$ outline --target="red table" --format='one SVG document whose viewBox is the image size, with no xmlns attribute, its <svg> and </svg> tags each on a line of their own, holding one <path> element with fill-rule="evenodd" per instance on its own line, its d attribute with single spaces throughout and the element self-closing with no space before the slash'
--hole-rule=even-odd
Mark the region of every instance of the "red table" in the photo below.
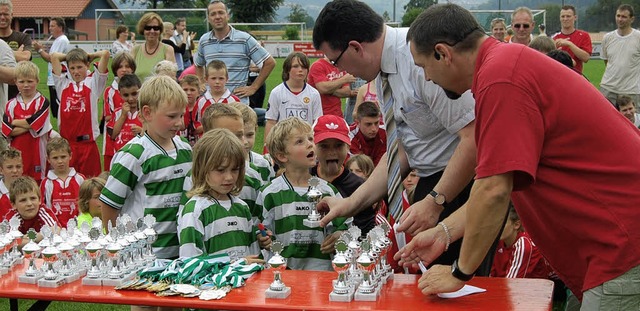
<svg viewBox="0 0 640 311">
<path fill-rule="evenodd" d="M 15 268 L 7 275 L 0 277 L 0 297 L 5 298 L 117 304 L 178 307 L 189 308 L 206 308 L 230 310 L 393 310 L 411 311 L 418 310 L 552 310 L 552 300 L 553 282 L 539 279 L 511 279 L 475 277 L 469 284 L 484 288 L 487 292 L 454 299 L 442 299 L 435 296 L 425 297 L 417 289 L 417 275 L 395 275 L 395 279 L 384 285 L 380 299 L 375 302 L 353 301 L 349 303 L 330 302 L 328 296 L 332 288 L 332 281 L 338 274 L 330 272 L 300 271 L 284 271 L 282 275 L 285 283 L 292 288 L 292 294 L 286 299 L 266 299 L 263 294 L 273 279 L 272 273 L 268 270 L 260 272 L 250 278 L 244 287 L 232 290 L 224 299 L 206 301 L 195 298 L 171 297 L 159 297 L 145 291 L 116 291 L 111 287 L 85 286 L 78 281 L 55 288 L 45 288 L 18 282 L 18 277 L 25 268 L 23 264 Z"/>
</svg>

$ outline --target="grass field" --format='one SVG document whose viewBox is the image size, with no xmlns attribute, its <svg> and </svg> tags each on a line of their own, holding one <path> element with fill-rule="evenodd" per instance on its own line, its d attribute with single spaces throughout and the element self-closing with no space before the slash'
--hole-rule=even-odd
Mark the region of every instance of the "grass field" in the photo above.
<svg viewBox="0 0 640 311">
<path fill-rule="evenodd" d="M 52 302 L 47 310 L 56 311 L 66 311 L 70 310 L 87 311 L 93 311 L 130 310 L 129 306 L 82 303 L 56 302 Z M 584 74 L 594 86 L 598 87 L 605 67 L 603 60 L 592 60 L 584 65 Z M 276 67 L 267 80 L 267 95 L 265 99 L 265 109 L 266 107 L 266 101 L 272 89 L 282 82 L 281 75 L 283 59 L 276 59 L 277 63 Z M 40 68 L 40 82 L 38 86 L 38 90 L 47 97 L 49 93 L 46 83 L 47 79 L 47 64 L 40 58 L 35 58 L 34 61 Z M 257 152 L 262 153 L 264 127 L 260 127 L 257 134 L 254 149 Z M 30 300 L 19 300 L 19 310 L 25 310 L 29 308 L 34 301 Z M 9 310 L 9 299 L 0 299 L 0 310 Z M 53 127 L 57 129 L 57 124 L 56 120 L 52 118 Z M 110 85 L 114 76 L 110 73 L 108 85 Z M 556 306 L 553 310 L 559 310 L 560 306 Z M 101 147 L 101 136 L 98 143 Z M 100 104 L 100 113 L 103 107 Z"/>
</svg>

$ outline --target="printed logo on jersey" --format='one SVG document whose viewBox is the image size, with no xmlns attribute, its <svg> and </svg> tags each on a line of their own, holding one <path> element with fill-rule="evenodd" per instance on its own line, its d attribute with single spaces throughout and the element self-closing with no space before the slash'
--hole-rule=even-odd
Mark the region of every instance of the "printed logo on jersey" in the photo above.
<svg viewBox="0 0 640 311">
<path fill-rule="evenodd" d="M 310 102 L 310 98 L 308 97 L 304 97 L 303 100 L 304 103 L 307 104 Z"/>
<path fill-rule="evenodd" d="M 75 93 L 71 96 L 67 97 L 65 104 L 64 112 L 75 111 L 84 112 L 86 111 L 86 107 L 85 98 L 82 94 L 77 94 Z"/>
<path fill-rule="evenodd" d="M 308 110 L 305 108 L 288 108 L 285 110 L 286 114 L 286 118 L 293 117 L 298 117 L 306 121 L 308 116 Z"/>
</svg>

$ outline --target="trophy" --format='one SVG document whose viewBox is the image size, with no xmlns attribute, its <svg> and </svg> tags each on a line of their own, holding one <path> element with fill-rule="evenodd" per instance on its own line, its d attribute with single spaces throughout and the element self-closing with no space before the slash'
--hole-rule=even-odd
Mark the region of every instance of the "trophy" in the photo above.
<svg viewBox="0 0 640 311">
<path fill-rule="evenodd" d="M 330 301 L 350 302 L 353 298 L 353 294 L 349 285 L 346 281 L 346 273 L 350 265 L 350 261 L 346 254 L 348 247 L 347 243 L 343 240 L 338 240 L 335 244 L 336 251 L 336 255 L 332 261 L 332 266 L 334 270 L 338 273 L 338 277 L 337 281 L 333 284 L 333 291 L 329 294 Z"/>
<path fill-rule="evenodd" d="M 9 233 L 9 226 L 6 220 L 0 223 L 0 237 L 1 251 L 2 257 L 1 255 L 0 271 L 0 275 L 7 274 L 12 266 L 12 259 L 10 255 L 10 252 L 13 246 L 13 239 Z"/>
<path fill-rule="evenodd" d="M 106 248 L 109 259 L 111 267 L 107 275 L 108 279 L 121 279 L 123 272 L 119 269 L 118 260 L 120 255 L 120 251 L 124 248 L 118 243 L 118 229 L 111 227 L 111 221 L 109 221 L 109 234 L 111 238 L 111 242 L 107 246 Z"/>
<path fill-rule="evenodd" d="M 156 258 L 155 254 L 153 253 L 152 244 L 156 241 L 157 237 L 157 233 L 153 227 L 156 223 L 156 219 L 153 215 L 147 214 L 149 215 L 144 216 L 143 220 L 146 227 L 143 232 L 146 236 L 146 245 L 144 257 L 147 263 L 153 262 Z"/>
<path fill-rule="evenodd" d="M 17 217 L 13 217 L 9 222 L 10 228 L 9 234 L 13 240 L 13 244 L 10 256 L 13 260 L 14 264 L 22 264 L 22 258 L 20 252 L 18 251 L 18 247 L 22 240 L 23 234 L 19 231 L 20 221 Z"/>
<path fill-rule="evenodd" d="M 70 262 L 72 260 L 73 252 L 73 246 L 68 242 L 68 238 L 66 229 L 61 229 L 60 235 L 64 241 L 57 246 L 60 252 L 60 256 L 62 261 L 62 265 L 59 271 L 64 277 L 72 276 L 73 272 L 74 272 L 71 267 Z M 69 280 L 70 282 L 74 280 Z"/>
<path fill-rule="evenodd" d="M 318 188 L 320 183 L 320 179 L 314 176 L 309 179 L 309 189 L 306 195 L 308 201 L 311 202 L 311 209 L 310 213 L 307 218 L 303 220 L 303 225 L 304 225 L 310 228 L 316 228 L 320 226 L 320 222 L 321 216 L 317 211 L 316 206 L 318 202 L 322 199 L 323 194 Z"/>
<path fill-rule="evenodd" d="M 271 246 L 271 249 L 274 254 L 268 261 L 268 264 L 272 270 L 274 274 L 274 281 L 270 285 L 270 286 L 265 292 L 266 298 L 276 298 L 283 299 L 288 297 L 291 292 L 291 288 L 286 286 L 282 281 L 281 276 L 281 272 L 286 269 L 286 259 L 280 255 L 283 249 L 282 243 L 278 241 L 274 241 Z"/>
<path fill-rule="evenodd" d="M 376 293 L 376 289 L 371 279 L 371 273 L 375 267 L 375 260 L 371 256 L 370 252 L 371 248 L 369 240 L 364 240 L 361 244 L 361 253 L 356 260 L 358 267 L 363 273 L 363 278 L 355 294 L 355 301 L 375 301 L 377 297 Z"/>
<path fill-rule="evenodd" d="M 82 285 L 102 285 L 100 278 L 102 274 L 98 266 L 98 258 L 100 255 L 100 250 L 102 249 L 102 245 L 96 241 L 100 235 L 99 228 L 91 228 L 88 234 L 92 241 L 86 245 L 85 250 L 91 261 L 91 265 L 89 269 L 85 278 L 83 278 Z"/>
<path fill-rule="evenodd" d="M 48 240 L 49 242 L 47 247 L 42 250 L 42 255 L 44 262 L 44 274 L 42 279 L 38 280 L 38 285 L 41 287 L 57 287 L 65 283 L 65 280 L 59 276 L 59 273 L 55 269 L 54 265 L 60 258 L 60 251 L 53 242 L 53 236 L 54 234 L 51 228 L 47 226 L 43 226 L 40 233 L 44 236 L 43 240 Z"/>
<path fill-rule="evenodd" d="M 146 262 L 143 255 L 144 255 L 145 246 L 147 237 L 143 231 L 145 227 L 143 218 L 137 220 L 136 226 L 137 230 L 135 231 L 134 236 L 136 240 L 134 247 L 134 263 L 136 268 L 140 268 L 145 266 Z"/>
<path fill-rule="evenodd" d="M 35 241 L 37 235 L 34 229 L 32 228 L 27 232 L 27 236 L 30 240 L 22 249 L 23 255 L 24 253 L 24 258 L 28 260 L 28 266 L 23 275 L 19 276 L 19 282 L 21 283 L 36 284 L 38 279 L 42 277 L 41 273 L 36 267 L 35 263 L 35 259 L 39 254 L 40 248 Z"/>
</svg>

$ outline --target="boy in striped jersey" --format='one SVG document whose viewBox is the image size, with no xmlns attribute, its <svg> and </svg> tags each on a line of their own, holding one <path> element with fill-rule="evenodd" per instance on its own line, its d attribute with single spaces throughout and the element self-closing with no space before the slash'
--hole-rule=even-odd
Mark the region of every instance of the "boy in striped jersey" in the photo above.
<svg viewBox="0 0 640 311">
<path fill-rule="evenodd" d="M 275 179 L 261 190 L 256 203 L 263 208 L 264 225 L 272 231 L 278 241 L 283 243 L 284 249 L 281 255 L 287 258 L 287 264 L 291 269 L 306 270 L 332 270 L 330 255 L 333 251 L 335 242 L 342 231 L 347 229 L 352 219 L 337 218 L 324 228 L 320 227 L 312 228 L 304 226 L 303 221 L 310 214 L 311 204 L 305 195 L 309 190 L 310 169 L 316 165 L 316 158 L 314 150 L 314 136 L 310 125 L 298 117 L 292 117 L 276 123 L 267 139 L 267 145 L 274 159 L 279 166 L 285 169 L 285 173 Z M 319 190 L 326 196 L 341 197 L 337 189 L 325 181 L 320 179 Z"/>
<path fill-rule="evenodd" d="M 256 133 L 258 128 L 256 112 L 249 106 L 241 103 L 232 103 L 231 105 L 239 110 L 242 114 L 244 125 L 245 149 L 247 153 L 247 158 L 250 165 L 247 168 L 247 170 L 254 170 L 259 173 L 263 182 L 263 185 L 267 183 L 275 177 L 275 173 L 270 162 L 261 155 L 253 151 L 252 150 L 254 146 Z"/>
<path fill-rule="evenodd" d="M 264 262 L 257 258 L 258 248 L 258 243 L 256 235 L 256 227 L 251 220 L 249 209 L 245 202 L 237 196 L 244 184 L 245 158 L 242 144 L 230 130 L 222 128 L 218 128 L 206 132 L 194 146 L 193 153 L 193 167 L 192 174 L 193 188 L 190 192 L 191 197 L 184 207 L 178 219 L 178 227 L 181 258 L 227 253 L 233 260 L 242 258 L 246 258 L 249 262 Z M 267 245 L 269 238 L 265 237 L 263 242 Z"/>
<path fill-rule="evenodd" d="M 177 214 L 185 177 L 191 166 L 191 146 L 175 135 L 182 124 L 182 120 L 187 101 L 186 94 L 174 80 L 166 76 L 154 76 L 145 81 L 139 93 L 140 112 L 145 128 L 144 134 L 136 137 L 115 154 L 110 174 L 99 198 L 105 205 L 102 211 L 103 224 L 106 229 L 109 219 L 113 224 L 119 214 L 128 214 L 134 220 L 149 214 L 155 216 L 156 220 L 154 227 L 159 236 L 153 244 L 153 251 L 158 258 L 177 258 L 179 250 L 179 243 L 177 233 Z"/>
<path fill-rule="evenodd" d="M 240 141 L 244 145 L 246 144 L 244 134 L 244 125 L 242 116 L 240 111 L 230 105 L 214 103 L 205 110 L 202 122 L 205 133 L 214 129 L 222 128 L 230 130 Z M 244 183 L 238 195 L 248 206 L 251 214 L 253 223 L 257 224 L 262 215 L 262 208 L 256 208 L 255 202 L 259 191 L 262 186 L 262 181 L 259 174 L 256 170 L 251 170 L 245 169 L 243 176 Z M 247 166 L 245 162 L 245 167 Z"/>
</svg>

